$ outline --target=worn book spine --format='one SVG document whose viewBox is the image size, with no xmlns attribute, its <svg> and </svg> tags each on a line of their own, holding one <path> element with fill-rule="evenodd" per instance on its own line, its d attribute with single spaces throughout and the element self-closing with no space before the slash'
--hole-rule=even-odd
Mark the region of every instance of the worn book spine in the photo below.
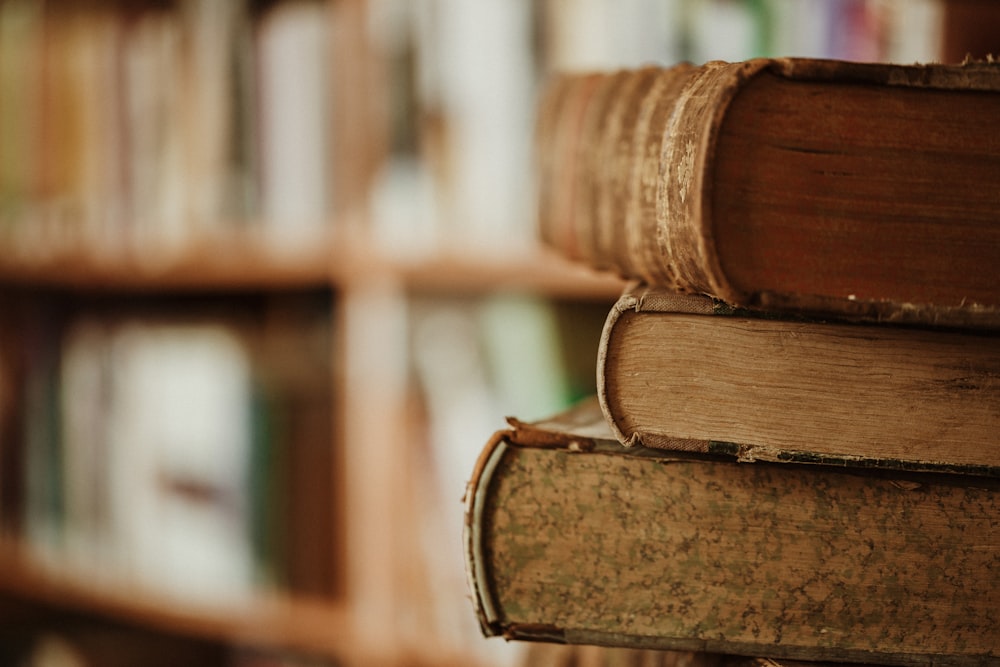
<svg viewBox="0 0 1000 667">
<path fill-rule="evenodd" d="M 536 131 L 536 160 L 539 165 L 539 209 L 544 212 L 539 219 L 539 234 L 544 241 L 573 260 L 582 260 L 576 216 L 576 164 L 583 113 L 588 107 L 597 87 L 606 78 L 601 74 L 585 75 L 564 75 L 552 81 L 539 110 Z"/>
<path fill-rule="evenodd" d="M 761 289 L 736 281 L 721 260 L 716 210 L 717 176 L 723 127 L 735 99 L 757 80 L 764 78 L 868 88 L 950 91 L 997 91 L 1000 86 L 1000 71 L 993 65 L 939 66 L 865 64 L 803 59 L 756 59 L 738 63 L 710 62 L 698 67 L 685 62 L 676 66 L 560 76 L 542 96 L 536 133 L 539 180 L 538 224 L 542 239 L 570 258 L 586 262 L 593 267 L 682 292 L 707 294 L 735 305 L 844 314 L 873 319 L 993 327 L 1000 321 L 1000 305 L 975 301 L 915 302 L 896 295 L 854 298 L 853 294 L 799 294 L 794 287 Z M 797 186 L 790 182 L 778 188 L 794 196 Z M 779 127 L 784 121 L 776 109 L 770 122 Z M 921 220 L 912 221 L 912 234 L 920 234 Z M 889 200 L 870 205 L 891 206 Z M 906 257 L 905 249 L 894 254 Z"/>
<path fill-rule="evenodd" d="M 728 459 L 628 448 L 578 430 L 513 424 L 495 436 L 482 453 L 466 494 L 466 546 L 470 587 L 484 634 L 545 642 L 720 653 L 786 659 L 861 662 L 895 665 L 990 665 L 1000 661 L 997 600 L 1000 596 L 1000 483 L 996 479 L 863 471 L 819 466 L 741 463 Z"/>
<path fill-rule="evenodd" d="M 662 261 L 658 243 L 654 243 L 660 233 L 656 228 L 658 193 L 662 182 L 660 170 L 664 128 L 673 113 L 678 96 L 696 70 L 692 65 L 684 63 L 659 71 L 648 94 L 638 102 L 639 111 L 631 147 L 619 156 L 619 163 L 632 163 L 629 178 L 631 185 L 626 197 L 616 208 L 624 218 L 608 225 L 618 224 L 618 233 L 608 233 L 614 249 L 615 266 L 623 276 L 646 276 L 655 284 L 674 284 L 676 280 L 672 273 L 670 263 Z"/>
</svg>

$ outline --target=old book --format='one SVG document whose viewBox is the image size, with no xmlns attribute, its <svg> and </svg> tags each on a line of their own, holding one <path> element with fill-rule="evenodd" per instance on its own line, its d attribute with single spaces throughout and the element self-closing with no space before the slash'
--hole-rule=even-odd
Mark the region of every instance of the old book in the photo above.
<svg viewBox="0 0 1000 667">
<path fill-rule="evenodd" d="M 1000 339 L 997 332 L 763 316 L 756 311 L 738 310 L 706 297 L 673 294 L 669 289 L 634 286 L 627 289 L 608 315 L 598 352 L 598 396 L 615 435 L 624 443 L 660 448 L 734 452 L 744 459 L 845 462 L 859 465 L 988 473 L 1000 471 Z"/>
<path fill-rule="evenodd" d="M 687 292 L 705 293 L 736 305 L 852 314 L 869 317 L 990 326 L 1000 324 L 1000 188 L 1000 138 L 991 126 L 1000 113 L 1000 66 L 993 63 L 906 66 L 805 59 L 756 59 L 751 61 L 560 75 L 551 80 L 538 106 L 535 145 L 539 179 L 538 222 L 541 238 L 565 255 L 629 277 Z"/>
<path fill-rule="evenodd" d="M 759 656 L 781 659 L 870 662 L 877 664 L 987 665 L 1000 661 L 997 600 L 1000 596 L 1000 482 L 997 478 L 785 463 L 742 463 L 731 457 L 626 447 L 613 440 L 599 411 L 592 402 L 575 412 L 540 424 L 514 421 L 490 440 L 478 462 L 466 493 L 466 551 L 470 586 L 483 633 L 512 639 Z"/>
</svg>

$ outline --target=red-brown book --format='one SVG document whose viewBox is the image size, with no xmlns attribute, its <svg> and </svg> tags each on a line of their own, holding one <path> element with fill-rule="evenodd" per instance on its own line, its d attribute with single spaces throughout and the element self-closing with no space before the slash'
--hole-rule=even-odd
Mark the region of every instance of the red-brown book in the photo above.
<svg viewBox="0 0 1000 667">
<path fill-rule="evenodd" d="M 1000 65 L 985 62 L 959 65 L 888 65 L 805 59 L 757 59 L 748 61 L 556 76 L 539 103 L 536 145 L 539 170 L 539 231 L 544 240 L 567 256 L 622 275 L 683 292 L 704 293 L 734 305 L 963 326 L 995 327 L 1000 321 L 1000 137 L 994 125 L 1000 117 Z"/>
</svg>

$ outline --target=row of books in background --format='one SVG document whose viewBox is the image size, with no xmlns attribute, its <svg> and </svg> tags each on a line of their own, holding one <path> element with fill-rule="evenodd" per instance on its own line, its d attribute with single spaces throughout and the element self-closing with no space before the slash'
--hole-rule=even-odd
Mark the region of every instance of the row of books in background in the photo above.
<svg viewBox="0 0 1000 667">
<path fill-rule="evenodd" d="M 337 102 L 363 91 L 337 90 L 331 42 L 335 16 L 329 3 L 318 0 L 284 0 L 267 4 L 189 0 L 143 6 L 108 3 L 81 9 L 64 2 L 45 5 L 19 0 L 0 5 L 0 96 L 0 229 L 9 247 L 39 253 L 86 242 L 101 252 L 134 246 L 147 253 L 167 251 L 234 228 L 263 229 L 276 247 L 302 248 L 331 232 L 336 190 L 334 161 L 353 161 L 359 156 L 336 155 L 333 138 Z M 370 28 L 388 77 L 373 88 L 387 107 L 391 150 L 372 191 L 373 235 L 390 252 L 417 253 L 457 247 L 531 244 L 530 141 L 535 86 L 550 71 L 648 62 L 667 63 L 782 54 L 900 61 L 931 60 L 939 56 L 940 10 L 938 2 L 883 0 L 734 0 L 485 2 L 372 0 Z"/>
<path fill-rule="evenodd" d="M 20 338 L 0 340 L 3 453 L 2 529 L 7 536 L 27 544 L 33 556 L 81 580 L 116 588 L 132 585 L 185 603 L 218 605 L 244 600 L 255 592 L 285 590 L 323 597 L 336 592 L 336 563 L 329 545 L 335 540 L 331 397 L 329 306 L 310 296 L 298 300 L 285 295 L 283 303 L 227 308 L 227 316 L 218 315 L 219 303 L 180 314 L 166 306 L 100 308 L 86 316 L 64 317 L 60 310 L 5 305 L 5 319 L 25 325 Z"/>
<path fill-rule="evenodd" d="M 311 0 L 273 3 L 260 7 L 241 1 L 220 3 L 202 0 L 144 4 L 101 3 L 85 6 L 17 0 L 0 4 L 0 215 L 4 246 L 35 254 L 85 243 L 99 252 L 137 246 L 145 252 L 167 251 L 238 226 L 260 227 L 277 247 L 299 247 L 320 237 L 329 222 L 332 203 L 331 82 L 329 44 L 332 23 L 327 3 Z"/>
<path fill-rule="evenodd" d="M 6 321 L 19 324 L 0 339 L 0 528 L 7 538 L 25 542 L 35 556 L 75 577 L 116 587 L 129 584 L 188 603 L 230 603 L 262 591 L 287 591 L 328 598 L 342 593 L 344 560 L 351 548 L 337 519 L 343 509 L 342 454 L 331 444 L 338 415 L 332 414 L 334 371 L 330 294 L 284 294 L 267 297 L 152 299 L 140 306 L 121 298 L 99 298 L 77 308 L 43 307 L 9 299 L 3 305 Z M 413 488 L 405 517 L 416 543 L 403 536 L 407 567 L 422 561 L 431 578 L 417 583 L 401 572 L 399 596 L 423 619 L 443 619 L 446 635 L 466 626 L 459 642 L 475 641 L 474 620 L 468 613 L 461 559 L 459 502 L 453 490 L 463 486 L 476 453 L 468 441 L 503 424 L 503 414 L 542 415 L 565 408 L 594 391 L 593 357 L 608 303 L 550 299 L 515 293 L 477 296 L 401 295 L 381 329 L 400 324 L 392 336 L 400 349 L 379 348 L 379 401 L 390 407 L 388 386 L 400 383 L 414 412 L 410 423 L 414 466 L 404 475 Z"/>
<path fill-rule="evenodd" d="M 784 56 L 845 59 L 855 61 L 907 62 L 937 58 L 941 50 L 944 5 L 936 0 L 830 0 L 816 3 L 808 0 L 670 0 L 666 2 L 631 0 L 624 2 L 547 0 L 542 18 L 544 63 L 546 70 L 593 70 L 635 65 L 650 62 L 666 64 L 688 61 L 698 64 L 712 60 L 738 61 L 753 57 Z"/>
<path fill-rule="evenodd" d="M 864 61 L 925 62 L 940 58 L 942 35 L 942 4 L 934 0 L 646 0 L 546 0 L 542 2 L 494 0 L 490 2 L 377 0 L 371 2 L 374 40 L 388 69 L 391 151 L 373 190 L 373 234 L 380 246 L 395 254 L 432 253 L 443 249 L 523 246 L 534 242 L 532 200 L 531 137 L 536 89 L 553 71 L 605 69 L 649 63 L 667 65 L 683 61 L 738 60 L 760 56 L 812 56 Z"/>
</svg>

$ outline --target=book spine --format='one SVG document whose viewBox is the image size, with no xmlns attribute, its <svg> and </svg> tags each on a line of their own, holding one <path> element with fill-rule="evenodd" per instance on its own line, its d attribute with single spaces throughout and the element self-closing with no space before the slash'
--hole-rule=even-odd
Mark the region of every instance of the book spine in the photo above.
<svg viewBox="0 0 1000 667">
<path fill-rule="evenodd" d="M 715 184 L 723 125 L 735 100 L 758 75 L 766 72 L 786 81 L 822 82 L 844 86 L 881 86 L 906 89 L 987 90 L 995 86 L 996 65 L 972 64 L 961 66 L 894 66 L 815 59 L 757 59 L 736 63 L 715 61 L 696 67 L 686 63 L 667 68 L 645 68 L 594 74 L 565 75 L 552 86 L 540 109 L 539 135 L 536 144 L 540 177 L 539 224 L 542 240 L 569 258 L 679 292 L 704 293 L 734 304 L 778 304 L 782 294 L 748 293 L 725 266 L 716 246 L 716 202 L 720 197 Z M 878 319 L 925 319 L 934 315 L 921 313 L 914 318 L 898 303 L 867 303 L 863 308 L 840 297 L 826 301 L 806 295 L 790 306 L 818 312 L 840 312 Z M 943 319 L 964 326 L 963 316 L 947 313 Z"/>
<path fill-rule="evenodd" d="M 967 484 L 937 477 L 864 475 L 832 468 L 747 465 L 678 454 L 633 453 L 599 441 L 581 449 L 569 433 L 561 444 L 523 442 L 517 434 L 500 434 L 487 445 L 466 498 L 467 558 L 477 607 L 485 635 L 550 642 L 772 656 L 777 659 L 838 660 L 903 665 L 983 665 L 996 663 L 998 646 L 991 632 L 996 616 L 988 601 L 995 585 L 982 580 L 995 556 L 985 547 L 997 507 L 996 482 L 984 478 Z M 962 583 L 968 577 L 986 586 L 972 595 Z"/>
<path fill-rule="evenodd" d="M 482 532 L 484 511 L 491 479 L 508 446 L 505 432 L 497 432 L 489 441 L 478 458 L 466 488 L 463 500 L 465 506 L 464 517 L 463 542 L 468 589 L 471 595 L 474 610 L 484 636 L 494 636 L 500 633 L 499 627 L 500 615 L 489 582 L 489 574 L 484 567 L 485 557 L 483 550 L 486 541 Z"/>
<path fill-rule="evenodd" d="M 570 258 L 654 283 L 669 284 L 679 291 L 712 293 L 724 298 L 736 297 L 715 256 L 709 199 L 714 150 L 718 129 L 729 104 L 747 80 L 771 64 L 767 59 L 759 59 L 736 64 L 712 62 L 698 68 L 686 63 L 668 68 L 647 68 L 578 76 L 554 83 L 540 106 L 536 146 L 540 175 L 539 229 L 542 240 Z"/>
<path fill-rule="evenodd" d="M 635 310 L 638 304 L 638 298 L 628 290 L 616 302 L 611 309 L 604 326 L 598 347 L 596 389 L 600 408 L 616 440 L 629 447 L 637 443 L 636 435 L 629 436 L 625 433 L 617 419 L 617 412 L 610 403 L 610 386 L 608 380 L 609 356 L 612 350 L 610 342 L 618 321 L 623 314 Z"/>
<path fill-rule="evenodd" d="M 681 92 L 665 128 L 657 195 L 656 232 L 648 241 L 654 243 L 675 289 L 683 292 L 706 293 L 730 302 L 740 302 L 739 295 L 726 277 L 717 256 L 713 231 L 711 203 L 712 173 L 719 129 L 730 103 L 749 79 L 771 63 L 764 58 L 734 64 L 715 61 L 702 66 Z"/>
<path fill-rule="evenodd" d="M 637 127 L 633 138 L 632 155 L 635 162 L 631 177 L 631 189 L 625 211 L 623 233 L 615 235 L 619 270 L 622 275 L 639 276 L 651 283 L 672 283 L 672 277 L 665 271 L 656 242 L 656 217 L 657 195 L 660 179 L 662 150 L 665 137 L 663 129 L 674 110 L 680 92 L 698 69 L 692 65 L 683 63 L 660 71 L 649 93 L 643 101 L 637 120 Z"/>
<path fill-rule="evenodd" d="M 575 159 L 584 112 L 599 83 L 605 78 L 601 73 L 575 76 L 567 75 L 559 78 L 549 86 L 542 100 L 535 140 L 539 177 L 539 206 L 538 219 L 540 238 L 546 243 L 571 259 L 580 259 L 575 215 Z"/>
<path fill-rule="evenodd" d="M 600 158 L 596 167 L 598 180 L 593 191 L 594 204 L 593 244 L 595 256 L 595 265 L 603 269 L 619 267 L 622 263 L 619 249 L 624 247 L 624 227 L 633 174 L 638 165 L 635 154 L 634 141 L 638 128 L 636 123 L 644 101 L 657 80 L 658 68 L 647 67 L 632 73 L 622 85 L 616 100 L 611 109 L 605 127 L 597 141 Z"/>
<path fill-rule="evenodd" d="M 634 313 L 646 311 L 680 311 L 695 314 L 711 315 L 717 312 L 717 302 L 710 298 L 698 295 L 675 294 L 665 290 L 656 290 L 637 284 L 629 287 L 611 308 L 605 322 L 598 345 L 596 371 L 596 393 L 600 408 L 615 440 L 627 447 L 644 445 L 642 432 L 624 428 L 622 416 L 630 412 L 617 403 L 613 389 L 613 383 L 609 381 L 608 370 L 615 362 L 609 358 L 617 353 L 612 339 L 622 318 Z M 670 442 L 670 448 L 683 451 L 709 451 L 708 441 L 674 438 Z"/>
<path fill-rule="evenodd" d="M 599 201 L 604 195 L 605 183 L 610 172 L 607 165 L 608 155 L 601 149 L 605 136 L 614 133 L 609 131 L 609 121 L 613 117 L 616 103 L 626 96 L 625 91 L 633 75 L 631 71 L 620 70 L 602 78 L 583 113 L 583 118 L 577 143 L 577 153 L 573 162 L 575 187 L 574 198 L 573 223 L 577 231 L 577 243 L 581 259 L 595 268 L 606 268 L 608 258 L 601 256 L 595 242 L 600 233 L 597 228 L 600 223 L 598 213 Z"/>
</svg>

